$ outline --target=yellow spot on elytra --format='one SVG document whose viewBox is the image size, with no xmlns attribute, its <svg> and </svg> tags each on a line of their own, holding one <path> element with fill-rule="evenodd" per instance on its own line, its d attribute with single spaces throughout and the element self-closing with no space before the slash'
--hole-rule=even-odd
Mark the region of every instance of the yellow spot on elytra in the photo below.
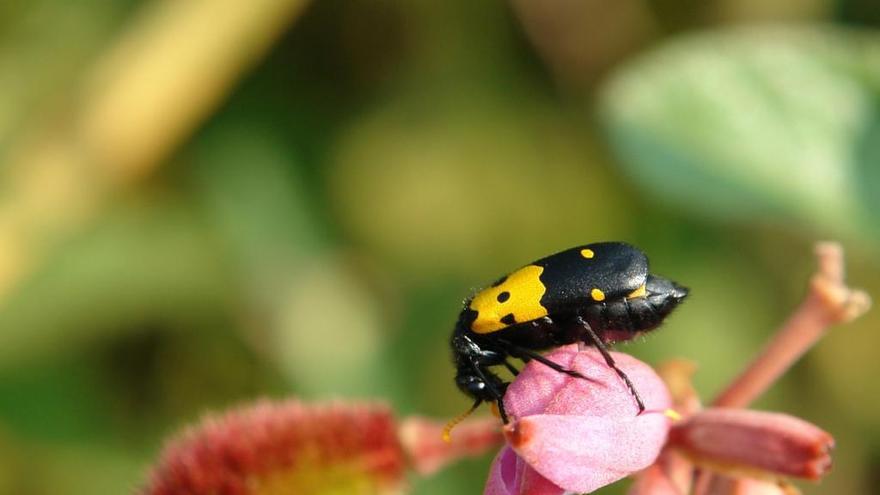
<svg viewBox="0 0 880 495">
<path fill-rule="evenodd" d="M 596 288 L 592 289 L 590 294 L 592 298 L 596 301 L 602 301 L 605 299 L 605 295 L 600 289 Z"/>
<path fill-rule="evenodd" d="M 666 409 L 663 414 L 667 417 L 673 421 L 679 421 L 683 418 L 682 417 L 678 412 L 672 409 Z"/>
<path fill-rule="evenodd" d="M 580 254 L 585 258 L 590 259 L 594 257 L 594 253 L 592 250 L 588 249 L 581 249 Z"/>
<path fill-rule="evenodd" d="M 627 299 L 632 299 L 636 298 L 643 297 L 646 295 L 646 286 L 647 285 L 643 284 L 641 286 L 629 294 L 627 295 Z"/>
<path fill-rule="evenodd" d="M 517 322 L 522 323 L 546 316 L 549 312 L 539 303 L 546 290 L 539 277 L 544 269 L 536 265 L 529 265 L 512 273 L 499 285 L 487 288 L 475 295 L 471 302 L 469 308 L 477 312 L 477 316 L 470 328 L 476 333 L 484 334 L 500 330 L 509 326 L 500 320 L 508 314 L 512 314 Z M 506 291 L 510 296 L 502 302 L 498 302 L 498 295 Z"/>
</svg>

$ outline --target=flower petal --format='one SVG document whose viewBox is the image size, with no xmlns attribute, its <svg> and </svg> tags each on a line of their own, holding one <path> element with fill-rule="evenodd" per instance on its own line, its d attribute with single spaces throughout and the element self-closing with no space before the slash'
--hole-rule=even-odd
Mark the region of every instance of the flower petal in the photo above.
<svg viewBox="0 0 880 495">
<path fill-rule="evenodd" d="M 715 408 L 705 410 L 674 426 L 670 436 L 670 443 L 684 452 L 696 463 L 729 474 L 754 474 L 792 476 L 819 480 L 831 467 L 830 452 L 834 444 L 832 436 L 812 424 L 798 418 L 784 414 L 736 409 Z"/>
<path fill-rule="evenodd" d="M 483 495 L 562 495 L 565 491 L 542 476 L 531 468 L 509 447 L 505 447 L 498 454 L 492 464 L 489 477 Z"/>
<path fill-rule="evenodd" d="M 533 415 L 520 419 L 505 430 L 510 445 L 525 462 L 539 473 L 557 485 L 569 491 L 586 493 L 611 483 L 647 467 L 656 459 L 665 440 L 668 429 L 669 419 L 661 413 L 646 412 L 639 416 L 613 417 L 594 417 L 549 415 Z"/>
<path fill-rule="evenodd" d="M 577 344 L 558 348 L 545 357 L 582 375 L 587 379 L 561 373 L 537 361 L 531 361 L 509 387 L 505 397 L 505 405 L 514 421 L 504 430 L 508 443 L 529 466 L 556 485 L 572 492 L 589 492 L 645 468 L 654 461 L 665 442 L 670 420 L 664 413 L 671 406 L 671 399 L 664 383 L 649 366 L 625 354 L 613 353 L 618 366 L 631 380 L 646 406 L 646 411 L 638 415 L 638 406 L 628 386 L 595 348 L 579 350 Z"/>
<path fill-rule="evenodd" d="M 588 379 L 576 378 L 556 371 L 537 361 L 530 361 L 506 391 L 504 402 L 508 413 L 515 418 L 536 414 L 553 414 L 618 417 L 634 416 L 638 413 L 637 405 L 626 384 L 606 362 L 597 349 L 591 348 L 579 351 L 577 345 L 562 346 L 547 354 L 546 358 L 567 368 L 577 371 Z M 670 407 L 671 399 L 664 383 L 649 366 L 626 354 L 611 352 L 616 364 L 633 382 L 649 411 L 663 411 Z"/>
</svg>

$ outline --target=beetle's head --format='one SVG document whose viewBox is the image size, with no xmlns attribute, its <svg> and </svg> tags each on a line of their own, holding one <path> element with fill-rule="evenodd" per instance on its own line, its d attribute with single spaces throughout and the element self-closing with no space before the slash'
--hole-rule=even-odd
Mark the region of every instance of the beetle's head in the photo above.
<svg viewBox="0 0 880 495">
<path fill-rule="evenodd" d="M 458 368 L 455 380 L 458 387 L 463 393 L 472 398 L 488 402 L 493 402 L 500 399 L 493 390 L 505 390 L 505 383 L 496 375 L 487 369 L 483 369 L 478 372 L 474 367 L 465 366 Z"/>
<path fill-rule="evenodd" d="M 494 365 L 499 358 L 496 353 L 482 349 L 479 345 L 466 335 L 456 332 L 453 336 L 451 344 L 457 371 L 455 380 L 458 387 L 461 391 L 472 398 L 487 401 L 493 401 L 498 399 L 498 391 L 503 391 L 505 387 L 503 381 L 489 370 L 487 366 Z"/>
<path fill-rule="evenodd" d="M 497 389 L 504 390 L 505 386 L 497 376 L 485 369 L 482 370 L 483 376 L 481 377 L 475 366 L 459 366 L 456 376 L 456 383 L 459 389 L 466 395 L 474 400 L 473 405 L 466 411 L 455 418 L 448 422 L 443 431 L 443 436 L 444 440 L 449 441 L 451 432 L 454 427 L 478 408 L 481 403 L 486 402 L 494 402 L 502 400 L 491 392 L 491 388 L 485 380 L 495 380 Z M 506 416 L 501 415 L 506 423 Z"/>
</svg>

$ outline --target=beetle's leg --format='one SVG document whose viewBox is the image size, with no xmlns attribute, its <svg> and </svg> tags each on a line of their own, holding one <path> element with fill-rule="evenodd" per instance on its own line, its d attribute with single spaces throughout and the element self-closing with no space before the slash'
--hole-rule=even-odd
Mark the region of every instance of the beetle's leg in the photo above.
<svg viewBox="0 0 880 495">
<path fill-rule="evenodd" d="M 568 369 L 559 364 L 552 361 L 540 354 L 527 348 L 521 347 L 504 340 L 499 340 L 499 343 L 505 346 L 510 354 L 517 357 L 532 359 L 541 363 L 558 372 L 574 377 L 593 381 L 593 380 L 574 370 Z"/>
<path fill-rule="evenodd" d="M 506 425 L 509 423 L 509 419 L 506 413 L 505 408 L 503 401 L 503 396 L 496 399 L 496 403 L 498 410 L 500 416 L 504 425 Z"/>
<path fill-rule="evenodd" d="M 518 376 L 519 372 L 519 370 L 513 366 L 510 362 L 505 360 L 503 364 L 514 376 Z"/>
<path fill-rule="evenodd" d="M 502 394 L 496 399 L 496 403 L 498 410 L 500 416 L 504 425 L 508 424 L 509 420 L 506 412 L 505 407 L 503 400 L 503 396 L 506 392 L 509 383 L 503 383 L 504 390 L 500 393 Z"/>
<path fill-rule="evenodd" d="M 500 391 L 496 388 L 494 383 L 487 378 L 481 366 L 474 362 L 472 362 L 473 369 L 477 375 L 486 385 L 489 391 L 492 395 L 498 407 L 499 413 L 503 423 L 508 424 L 509 420 L 504 407 L 503 400 L 504 391 Z M 506 385 L 502 381 L 502 385 L 506 390 Z M 495 380 L 499 380 L 496 376 Z"/>
<path fill-rule="evenodd" d="M 614 360 L 603 341 L 599 338 L 590 326 L 581 316 L 577 316 L 576 322 L 585 329 L 587 337 L 591 340 L 591 344 L 597 348 L 605 360 L 607 365 L 613 369 L 624 381 L 637 403 L 640 415 L 645 409 L 644 404 L 634 385 L 626 374 L 622 370 L 618 368 Z"/>
</svg>

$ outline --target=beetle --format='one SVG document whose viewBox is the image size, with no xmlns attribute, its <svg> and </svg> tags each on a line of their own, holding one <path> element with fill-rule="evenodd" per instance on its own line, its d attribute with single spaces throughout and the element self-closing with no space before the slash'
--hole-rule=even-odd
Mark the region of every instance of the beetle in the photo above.
<svg viewBox="0 0 880 495">
<path fill-rule="evenodd" d="M 474 400 L 473 407 L 447 425 L 446 437 L 454 425 L 484 402 L 496 403 L 503 423 L 509 422 L 502 399 L 508 384 L 489 368 L 503 365 L 515 375 L 518 371 L 508 360 L 513 357 L 524 361 L 535 360 L 557 371 L 579 378 L 585 377 L 542 356 L 539 352 L 558 346 L 581 342 L 596 347 L 608 365 L 623 379 L 642 413 L 645 409 L 642 399 L 626 374 L 618 368 L 608 350 L 609 344 L 634 338 L 644 332 L 655 329 L 688 296 L 688 289 L 670 280 L 649 273 L 647 256 L 635 246 L 621 242 L 600 242 L 570 248 L 535 261 L 503 277 L 465 301 L 451 338 L 451 346 L 456 372 L 455 382 L 460 390 Z"/>
</svg>

